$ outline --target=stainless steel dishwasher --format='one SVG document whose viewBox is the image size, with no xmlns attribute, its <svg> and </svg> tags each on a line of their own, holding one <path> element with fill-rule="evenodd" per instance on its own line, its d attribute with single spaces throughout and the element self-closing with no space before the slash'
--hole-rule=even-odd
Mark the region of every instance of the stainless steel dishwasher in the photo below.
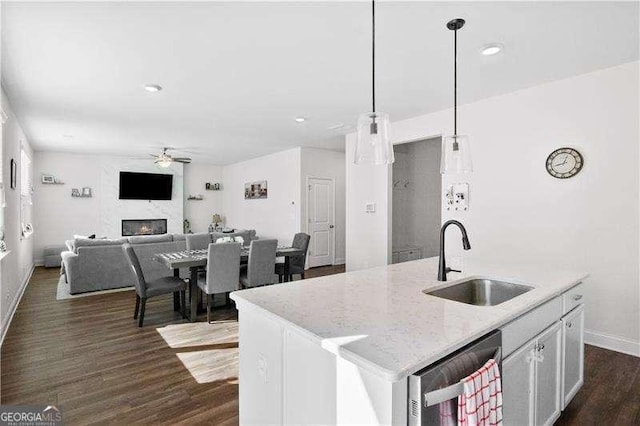
<svg viewBox="0 0 640 426">
<path fill-rule="evenodd" d="M 408 422 L 409 426 L 420 425 L 457 425 L 457 398 L 463 391 L 461 380 L 478 370 L 490 359 L 496 359 L 501 372 L 501 345 L 502 339 L 501 332 L 497 330 L 488 334 L 464 347 L 443 359 L 410 376 L 409 380 L 408 403 Z"/>
</svg>

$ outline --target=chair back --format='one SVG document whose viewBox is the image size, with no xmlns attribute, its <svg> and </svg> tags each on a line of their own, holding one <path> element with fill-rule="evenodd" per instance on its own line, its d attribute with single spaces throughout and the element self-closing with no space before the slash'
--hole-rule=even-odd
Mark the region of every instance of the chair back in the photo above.
<svg viewBox="0 0 640 426">
<path fill-rule="evenodd" d="M 208 245 L 208 257 L 206 281 L 206 293 L 211 294 L 224 293 L 237 290 L 239 286 L 239 277 L 241 253 L 241 247 L 240 243 L 231 242 L 227 243 L 213 243 Z"/>
<path fill-rule="evenodd" d="M 206 250 L 212 242 L 211 235 L 208 233 L 198 233 L 194 234 L 185 234 L 186 246 L 186 250 Z"/>
<path fill-rule="evenodd" d="M 138 258 L 136 254 L 132 245 L 128 243 L 122 245 L 122 249 L 129 264 L 134 274 L 135 278 L 134 284 L 136 289 L 136 291 L 141 298 L 146 298 L 146 281 Z"/>
<path fill-rule="evenodd" d="M 265 240 L 255 240 L 251 242 L 250 246 L 247 269 L 247 277 L 250 287 L 276 283 L 278 278 L 275 274 L 275 264 L 277 248 L 277 239 L 267 239 Z"/>
<path fill-rule="evenodd" d="M 304 272 L 307 254 L 310 241 L 310 235 L 303 233 L 296 233 L 292 243 L 292 247 L 300 249 L 303 251 L 303 254 L 296 256 L 290 256 L 290 265 L 291 271 L 296 273 L 300 273 Z"/>
</svg>

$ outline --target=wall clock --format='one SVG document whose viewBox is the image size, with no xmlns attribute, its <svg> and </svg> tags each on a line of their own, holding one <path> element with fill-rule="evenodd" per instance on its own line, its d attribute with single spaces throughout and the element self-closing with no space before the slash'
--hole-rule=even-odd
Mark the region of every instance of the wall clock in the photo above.
<svg viewBox="0 0 640 426">
<path fill-rule="evenodd" d="M 580 172 L 583 167 L 584 163 L 583 157 L 576 149 L 564 147 L 555 150 L 547 157 L 546 164 L 547 173 L 556 178 L 563 179 L 571 178 Z"/>
</svg>

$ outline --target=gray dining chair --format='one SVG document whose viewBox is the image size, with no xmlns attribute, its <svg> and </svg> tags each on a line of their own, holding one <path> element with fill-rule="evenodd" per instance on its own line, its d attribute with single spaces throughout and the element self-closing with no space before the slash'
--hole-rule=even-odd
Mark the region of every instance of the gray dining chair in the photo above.
<svg viewBox="0 0 640 426">
<path fill-rule="evenodd" d="M 208 233 L 197 233 L 193 234 L 185 234 L 186 246 L 186 250 L 206 250 L 212 242 L 212 236 Z"/>
<path fill-rule="evenodd" d="M 240 243 L 231 242 L 227 243 L 213 243 L 208 246 L 208 256 L 206 277 L 198 280 L 198 286 L 206 296 L 207 318 L 208 323 L 211 323 L 211 311 L 213 295 L 222 293 L 226 294 L 232 291 L 238 290 L 239 286 L 241 247 Z"/>
<path fill-rule="evenodd" d="M 265 240 L 253 240 L 250 245 L 247 265 L 242 265 L 240 272 L 240 283 L 243 288 L 247 288 L 272 284 L 277 282 L 278 278 L 274 271 L 277 248 L 277 239 L 267 239 Z"/>
<path fill-rule="evenodd" d="M 131 267 L 136 279 L 134 282 L 136 293 L 136 303 L 134 315 L 134 319 L 139 319 L 138 326 L 142 328 L 144 319 L 147 298 L 173 293 L 179 292 L 181 297 L 181 313 L 184 317 L 185 313 L 186 297 L 186 283 L 182 278 L 171 276 L 164 277 L 151 281 L 146 281 L 138 258 L 131 244 L 126 243 L 122 247 L 123 251 L 128 262 Z"/>
<path fill-rule="evenodd" d="M 296 233 L 291 246 L 302 250 L 303 254 L 295 256 L 291 256 L 289 259 L 289 281 L 292 281 L 294 274 L 299 274 L 303 280 L 305 277 L 305 267 L 308 249 L 310 241 L 310 235 L 303 233 Z M 285 263 L 276 263 L 276 267 L 275 270 L 279 277 L 279 282 L 282 282 L 285 274 Z"/>
</svg>

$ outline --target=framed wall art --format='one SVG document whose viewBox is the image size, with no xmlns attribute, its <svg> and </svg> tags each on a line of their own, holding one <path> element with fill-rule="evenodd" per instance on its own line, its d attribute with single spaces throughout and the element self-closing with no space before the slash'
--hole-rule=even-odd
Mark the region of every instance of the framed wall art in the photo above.
<svg viewBox="0 0 640 426">
<path fill-rule="evenodd" d="M 260 181 L 248 183 L 245 183 L 244 194 L 245 199 L 263 199 L 267 198 L 267 180 L 263 181 Z"/>
</svg>

